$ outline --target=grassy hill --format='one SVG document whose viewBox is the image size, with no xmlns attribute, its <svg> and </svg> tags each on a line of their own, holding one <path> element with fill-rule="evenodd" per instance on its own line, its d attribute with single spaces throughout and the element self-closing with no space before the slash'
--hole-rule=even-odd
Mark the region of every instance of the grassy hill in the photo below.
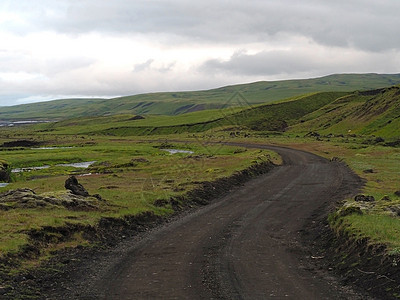
<svg viewBox="0 0 400 300">
<path fill-rule="evenodd" d="M 309 114 L 302 118 L 302 122 L 294 125 L 290 130 L 295 131 L 317 131 L 322 133 L 343 134 L 352 133 L 366 135 L 373 135 L 391 138 L 392 137 L 400 137 L 400 86 L 392 86 L 394 87 L 380 89 L 364 92 L 356 92 L 340 98 L 333 102 Z"/>
<path fill-rule="evenodd" d="M 36 126 L 37 130 L 51 134 L 74 134 L 97 135 L 132 136 L 137 135 L 155 135 L 203 132 L 212 129 L 223 127 L 242 127 L 251 130 L 268 130 L 272 131 L 276 130 L 280 131 L 285 130 L 287 126 L 296 123 L 298 119 L 305 115 L 314 111 L 349 93 L 343 92 L 320 92 L 287 99 L 278 103 L 213 110 L 202 111 L 183 114 L 173 117 L 169 116 L 147 116 L 143 119 L 139 119 L 132 115 L 118 115 L 94 117 L 78 118 L 47 124 L 41 124 Z"/>
<path fill-rule="evenodd" d="M 400 84 L 400 74 L 387 75 L 383 74 L 337 74 L 319 78 L 294 80 L 274 81 L 264 81 L 246 84 L 228 86 L 204 91 L 182 92 L 152 93 L 108 99 L 68 99 L 6 107 L 0 107 L 0 120 L 46 119 L 57 120 L 93 116 L 101 116 L 123 114 L 146 114 L 175 115 L 209 109 L 220 109 L 226 107 L 238 107 L 251 104 L 271 103 L 275 101 L 310 93 L 326 91 L 349 91 L 375 89 L 393 85 Z M 241 100 L 237 101 L 231 97 L 240 91 Z"/>
<path fill-rule="evenodd" d="M 96 117 L 76 118 L 59 122 L 39 125 L 35 127 L 38 132 L 56 135 L 61 134 L 105 135 L 119 136 L 157 135 L 204 132 L 211 129 L 234 128 L 257 131 L 288 131 L 294 133 L 305 134 L 311 131 L 315 131 L 324 134 L 351 134 L 374 135 L 389 138 L 400 138 L 400 86 L 367 91 L 345 92 L 320 92 L 294 97 L 275 103 L 232 108 L 209 110 L 189 113 L 176 116 L 147 116 L 143 119 L 128 114 Z"/>
</svg>

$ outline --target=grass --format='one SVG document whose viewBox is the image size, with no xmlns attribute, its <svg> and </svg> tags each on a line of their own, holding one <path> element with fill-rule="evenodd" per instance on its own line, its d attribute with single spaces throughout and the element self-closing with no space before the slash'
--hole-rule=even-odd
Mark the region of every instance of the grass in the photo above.
<svg viewBox="0 0 400 300">
<path fill-rule="evenodd" d="M 133 115 L 119 115 L 103 117 L 97 117 L 73 119 L 49 124 L 42 124 L 35 126 L 36 135 L 40 136 L 71 135 L 97 136 L 101 135 L 106 136 L 131 136 L 164 135 L 204 132 L 211 129 L 219 128 L 223 126 L 236 126 L 245 127 L 252 130 L 283 130 L 288 125 L 294 124 L 302 117 L 330 103 L 339 97 L 348 94 L 341 92 L 327 92 L 325 93 L 315 93 L 291 98 L 275 104 L 261 105 L 252 106 L 245 104 L 240 107 L 203 111 L 179 115 L 173 118 L 164 116 L 148 116 L 144 119 L 136 120 L 132 120 Z"/>
<path fill-rule="evenodd" d="M 204 181 L 210 181 L 230 175 L 268 157 L 277 161 L 278 157 L 269 151 L 249 150 L 242 148 L 217 145 L 207 146 L 195 143 L 177 144 L 154 142 L 134 142 L 122 139 L 117 140 L 99 139 L 94 144 L 82 145 L 78 139 L 76 147 L 44 150 L 32 149 L 2 151 L 0 156 L 14 167 L 22 167 L 46 165 L 52 166 L 46 169 L 14 174 L 14 182 L 4 188 L 0 188 L 0 192 L 12 189 L 29 187 L 38 194 L 55 193 L 64 189 L 64 182 L 71 173 L 76 174 L 92 172 L 92 176 L 80 176 L 79 180 L 91 194 L 100 194 L 110 204 L 97 211 L 73 211 L 61 208 L 14 209 L 7 211 L 0 211 L 0 256 L 11 252 L 15 252 L 28 242 L 27 231 L 47 226 L 59 227 L 69 223 L 87 225 L 95 225 L 103 217 L 121 217 L 125 215 L 134 215 L 144 211 L 151 211 L 160 215 L 170 214 L 174 210 L 169 206 L 160 208 L 153 205 L 154 201 L 160 199 L 168 199 L 173 196 L 181 195 L 197 187 Z M 59 163 L 82 161 L 93 160 L 98 161 L 88 170 L 56 166 Z M 161 149 L 165 147 L 192 150 L 194 154 L 182 153 L 172 155 Z"/>
<path fill-rule="evenodd" d="M 332 222 L 335 230 L 339 232 L 344 231 L 356 240 L 361 239 L 368 239 L 370 244 L 388 245 L 388 253 L 394 253 L 395 251 L 400 249 L 400 219 L 378 214 L 366 214 L 360 215 L 356 214 L 352 214 L 342 218 L 338 221 Z"/>
<path fill-rule="evenodd" d="M 336 135 L 350 133 L 364 135 L 373 135 L 388 138 L 400 138 L 400 86 L 377 90 L 373 92 L 353 93 L 340 98 L 319 109 L 314 111 L 306 116 L 301 123 L 294 124 L 292 131 L 297 132 L 317 131 L 323 134 L 331 133 Z"/>
</svg>

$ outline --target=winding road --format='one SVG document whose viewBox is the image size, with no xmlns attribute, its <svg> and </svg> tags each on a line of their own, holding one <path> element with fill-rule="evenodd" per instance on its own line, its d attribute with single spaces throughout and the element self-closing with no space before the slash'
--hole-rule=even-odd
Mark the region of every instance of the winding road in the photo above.
<svg viewBox="0 0 400 300">
<path fill-rule="evenodd" d="M 288 148 L 258 145 L 244 145 L 248 147 L 276 150 L 283 158 L 284 164 L 263 175 L 251 180 L 222 198 L 216 200 L 211 204 L 192 213 L 153 232 L 130 248 L 125 254 L 116 259 L 116 263 L 97 279 L 86 293 L 97 299 L 300 299 L 365 299 L 352 291 L 341 287 L 327 271 L 319 271 L 310 267 L 311 253 L 304 249 L 303 237 L 312 224 L 326 216 L 329 208 L 338 200 L 355 192 L 359 183 L 358 178 L 342 164 L 334 163 L 313 154 Z"/>
</svg>

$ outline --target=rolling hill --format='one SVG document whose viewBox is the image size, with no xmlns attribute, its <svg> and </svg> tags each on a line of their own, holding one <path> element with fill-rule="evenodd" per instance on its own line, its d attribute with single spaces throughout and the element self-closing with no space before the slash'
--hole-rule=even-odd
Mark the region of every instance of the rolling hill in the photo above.
<svg viewBox="0 0 400 300">
<path fill-rule="evenodd" d="M 335 134 L 345 134 L 350 133 L 366 135 L 372 135 L 391 138 L 393 137 L 400 138 L 400 86 L 395 86 L 391 87 L 362 92 L 356 92 L 340 98 L 319 109 L 305 116 L 300 122 L 293 126 L 290 130 L 295 131 L 307 131 L 311 130 L 320 132 L 326 134 L 330 133 Z"/>
<path fill-rule="evenodd" d="M 369 90 L 400 84 L 400 74 L 337 74 L 318 78 L 277 81 L 266 81 L 228 86 L 204 91 L 156 93 L 145 94 L 108 99 L 68 99 L 6 107 L 0 107 L 0 120 L 59 120 L 79 117 L 100 116 L 123 114 L 139 114 L 176 115 L 203 110 L 240 106 L 252 104 L 270 103 L 287 98 L 315 92 Z M 242 99 L 238 102 L 231 97 L 239 92 Z"/>
<path fill-rule="evenodd" d="M 290 132 L 296 134 L 305 134 L 312 131 L 326 134 L 345 135 L 349 134 L 374 135 L 386 138 L 395 139 L 400 138 L 400 85 L 367 91 L 345 92 L 319 92 L 290 98 L 280 102 L 243 107 L 234 109 L 230 108 L 195 112 L 173 116 L 148 116 L 144 118 L 137 118 L 133 115 L 120 115 L 78 118 L 53 123 L 36 125 L 35 130 L 49 134 L 70 134 L 124 136 L 157 135 L 205 132 L 211 130 L 222 130 L 226 128 L 233 130 L 239 129 L 249 131 L 267 131 Z"/>
</svg>

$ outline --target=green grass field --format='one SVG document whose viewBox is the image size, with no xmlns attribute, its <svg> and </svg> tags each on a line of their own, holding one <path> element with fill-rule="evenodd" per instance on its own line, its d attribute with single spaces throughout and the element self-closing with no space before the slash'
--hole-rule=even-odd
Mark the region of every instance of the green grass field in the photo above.
<svg viewBox="0 0 400 300">
<path fill-rule="evenodd" d="M 18 173 L 13 173 L 13 182 L 6 187 L 0 188 L 0 192 L 20 188 L 30 188 L 40 195 L 54 195 L 64 190 L 64 182 L 70 174 L 75 174 L 91 194 L 99 194 L 108 201 L 100 210 L 88 211 L 73 211 L 62 208 L 35 208 L 25 209 L 21 208 L 4 211 L 0 210 L 0 256 L 16 251 L 28 242 L 26 231 L 47 226 L 63 226 L 69 223 L 95 226 L 101 217 L 120 217 L 137 214 L 144 211 L 150 211 L 163 215 L 173 213 L 171 206 L 161 207 L 154 206 L 154 201 L 184 194 L 198 186 L 204 181 L 210 181 L 230 175 L 268 157 L 277 161 L 278 157 L 268 151 L 248 150 L 236 147 L 218 146 L 203 146 L 197 143 L 177 144 L 154 142 L 134 142 L 130 140 L 101 139 L 84 146 L 79 139 L 75 145 L 70 141 L 68 148 L 50 149 L 23 149 L 2 151 L 0 156 L 15 168 L 35 167 L 49 165 L 49 168 Z M 88 169 L 60 166 L 56 165 L 62 163 L 72 163 L 86 161 L 97 161 Z M 187 153 L 171 154 L 161 148 L 192 150 L 193 154 Z M 81 236 L 74 244 L 83 242 Z M 91 173 L 86 176 L 78 176 L 78 175 Z M 68 245 L 72 245 L 74 241 L 70 241 Z"/>
</svg>

